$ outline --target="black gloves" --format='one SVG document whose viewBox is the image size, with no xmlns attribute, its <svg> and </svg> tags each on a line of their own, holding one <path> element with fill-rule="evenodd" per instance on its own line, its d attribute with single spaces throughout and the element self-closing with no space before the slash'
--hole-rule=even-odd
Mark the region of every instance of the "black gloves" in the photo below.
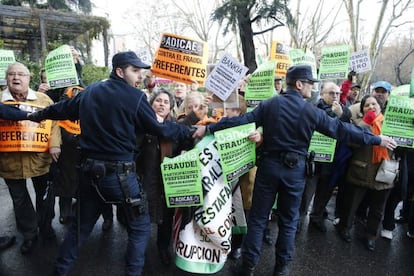
<svg viewBox="0 0 414 276">
<path fill-rule="evenodd" d="M 36 112 L 31 113 L 27 115 L 27 119 L 35 122 L 39 122 L 43 120 L 44 120 L 40 111 L 36 111 Z"/>
</svg>

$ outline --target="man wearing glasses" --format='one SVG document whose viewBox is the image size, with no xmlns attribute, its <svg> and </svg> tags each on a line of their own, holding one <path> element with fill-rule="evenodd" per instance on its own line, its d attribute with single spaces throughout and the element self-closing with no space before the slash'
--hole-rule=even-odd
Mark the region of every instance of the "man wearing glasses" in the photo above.
<svg viewBox="0 0 414 276">
<path fill-rule="evenodd" d="M 22 235 L 24 240 L 20 248 L 21 254 L 27 254 L 31 253 L 35 245 L 38 235 L 38 229 L 44 241 L 56 238 L 55 232 L 51 224 L 54 214 L 53 205 L 51 201 L 49 206 L 43 199 L 47 192 L 47 183 L 49 168 L 53 158 L 56 162 L 60 153 L 60 145 L 61 141 L 60 130 L 56 123 L 52 123 L 50 134 L 37 135 L 40 133 L 31 132 L 28 127 L 30 126 L 18 123 L 15 130 L 11 130 L 6 124 L 0 126 L 0 131 L 10 135 L 3 139 L 3 143 L 9 143 L 5 146 L 15 146 L 14 141 L 27 141 L 27 145 L 31 144 L 35 145 L 43 145 L 48 142 L 46 153 L 43 149 L 38 151 L 33 149 L 27 150 L 21 147 L 13 151 L 0 152 L 0 177 L 4 178 L 9 190 L 13 203 L 17 228 Z M 33 110 L 53 104 L 52 100 L 44 93 L 36 92 L 29 88 L 30 78 L 30 73 L 27 67 L 21 63 L 17 62 L 9 65 L 6 71 L 6 79 L 8 88 L 0 93 L 1 102 L 10 104 L 21 107 L 21 109 Z M 33 185 L 36 195 L 36 208 L 34 208 L 28 192 L 26 180 L 32 178 Z"/>
<path fill-rule="evenodd" d="M 334 189 L 344 173 L 346 168 L 346 163 L 343 159 L 344 155 L 341 153 L 345 153 L 345 156 L 350 156 L 350 152 L 344 144 L 339 141 L 338 140 L 335 153 L 341 152 L 340 156 L 335 155 L 332 163 L 321 162 L 317 162 L 316 174 L 312 177 L 317 181 L 309 181 L 306 183 L 316 183 L 316 188 L 312 211 L 310 215 L 310 223 L 309 225 L 324 233 L 327 229 L 325 223 L 325 209 Z M 349 109 L 340 102 L 340 98 L 341 92 L 339 87 L 333 82 L 325 82 L 322 87 L 321 98 L 317 104 L 317 107 L 325 111 L 329 117 L 336 118 L 343 122 L 350 123 L 351 113 Z M 340 195 L 338 192 L 336 211 L 339 212 L 340 208 L 340 199 L 342 199 L 342 185 L 340 185 Z M 305 189 L 309 189 L 311 188 L 307 185 Z M 341 162 L 336 158 L 340 157 Z"/>
</svg>

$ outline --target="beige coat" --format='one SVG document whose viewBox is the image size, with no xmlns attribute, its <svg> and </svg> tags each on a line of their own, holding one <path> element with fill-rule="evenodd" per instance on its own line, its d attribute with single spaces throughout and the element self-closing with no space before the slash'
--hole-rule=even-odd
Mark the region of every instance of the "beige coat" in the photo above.
<svg viewBox="0 0 414 276">
<path fill-rule="evenodd" d="M 254 184 L 257 168 L 258 167 L 253 167 L 253 168 L 239 178 L 239 180 L 241 191 L 243 203 L 243 206 L 244 210 L 249 210 L 251 209 Z"/>
<path fill-rule="evenodd" d="M 49 167 L 52 162 L 52 158 L 48 152 L 41 153 L 29 152 L 0 152 L 0 177 L 8 179 L 23 179 L 43 175 L 49 172 Z M 45 93 L 35 92 L 29 88 L 29 93 L 26 101 L 41 106 L 47 106 L 53 104 L 53 102 Z M 49 141 L 49 148 L 54 147 L 60 147 L 61 141 L 60 129 L 55 121 L 52 124 L 51 134 Z M 2 102 L 12 101 L 13 99 L 7 88 L 6 90 L 0 93 L 0 97 Z"/>
</svg>

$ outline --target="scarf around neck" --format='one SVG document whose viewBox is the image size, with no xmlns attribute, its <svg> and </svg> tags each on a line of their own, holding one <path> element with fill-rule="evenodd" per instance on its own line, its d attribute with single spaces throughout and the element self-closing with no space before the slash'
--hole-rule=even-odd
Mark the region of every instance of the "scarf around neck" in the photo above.
<svg viewBox="0 0 414 276">
<path fill-rule="evenodd" d="M 373 164 L 380 163 L 383 159 L 387 160 L 391 159 L 389 157 L 387 148 L 377 145 L 373 145 L 373 149 L 372 162 Z M 372 124 L 372 133 L 376 135 L 380 135 L 381 131 L 382 123 L 384 119 L 384 117 L 382 113 L 380 113 L 374 120 Z"/>
</svg>

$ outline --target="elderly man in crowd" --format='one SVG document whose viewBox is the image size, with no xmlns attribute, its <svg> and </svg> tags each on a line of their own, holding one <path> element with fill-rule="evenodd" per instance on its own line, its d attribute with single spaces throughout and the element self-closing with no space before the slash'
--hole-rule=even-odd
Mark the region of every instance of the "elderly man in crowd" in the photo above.
<svg viewBox="0 0 414 276">
<path fill-rule="evenodd" d="M 0 152 L 0 177 L 3 177 L 8 187 L 13 203 L 17 227 L 23 236 L 24 240 L 20 248 L 22 254 L 27 254 L 32 251 L 38 236 L 38 229 L 44 239 L 50 239 L 55 237 L 55 233 L 51 223 L 54 214 L 53 208 L 48 208 L 43 199 L 46 193 L 47 187 L 47 176 L 52 159 L 57 160 L 60 152 L 60 145 L 61 141 L 59 128 L 53 123 L 51 131 L 48 136 L 45 135 L 49 140 L 47 152 L 24 151 L 24 149 L 11 152 Z M 0 93 L 1 102 L 5 103 L 9 102 L 27 109 L 35 110 L 40 107 L 44 107 L 53 103 L 51 99 L 43 93 L 36 92 L 29 88 L 30 78 L 30 72 L 26 66 L 18 62 L 8 65 L 6 72 L 7 89 Z M 27 189 L 26 182 L 28 178 L 32 179 L 33 184 L 36 195 L 36 211 L 32 203 Z M 22 128 L 17 130 L 23 138 L 24 126 L 19 125 Z M 16 137 L 19 137 L 19 133 L 16 133 Z"/>
<path fill-rule="evenodd" d="M 0 118 L 4 120 L 22 120 L 26 118 L 27 117 L 27 113 L 16 108 L 12 106 L 5 105 L 1 103 L 0 104 Z M 16 239 L 15 236 L 0 236 L 0 250 L 6 249 L 14 244 Z"/>
</svg>

